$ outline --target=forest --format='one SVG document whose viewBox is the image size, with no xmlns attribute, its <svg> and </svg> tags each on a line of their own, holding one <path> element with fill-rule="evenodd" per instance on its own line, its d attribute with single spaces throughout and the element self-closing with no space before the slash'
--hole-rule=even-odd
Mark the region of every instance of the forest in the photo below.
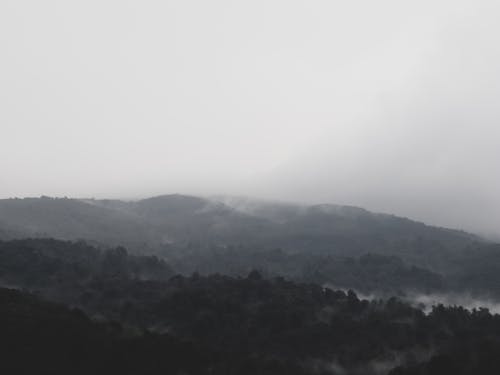
<svg viewBox="0 0 500 375">
<path fill-rule="evenodd" d="M 165 261 L 155 256 L 131 255 L 123 247 L 99 249 L 80 241 L 72 242 L 48 239 L 0 241 L 0 279 L 4 287 L 0 290 L 2 366 L 3 373 L 22 374 L 138 374 L 392 374 L 448 374 L 495 373 L 500 367 L 500 317 L 484 308 L 468 310 L 460 306 L 435 305 L 429 313 L 399 297 L 363 299 L 354 290 L 337 290 L 323 285 L 315 280 L 294 280 L 253 269 L 245 275 L 202 274 L 198 272 L 183 275 Z M 347 261 L 348 266 L 336 266 L 336 272 L 354 275 L 381 267 L 385 270 L 405 268 L 401 261 L 383 256 L 367 255 Z M 404 271 L 394 271 L 392 283 L 407 278 Z M 426 279 L 427 273 L 410 267 L 409 274 Z M 448 288 L 439 277 L 429 288 Z"/>
</svg>

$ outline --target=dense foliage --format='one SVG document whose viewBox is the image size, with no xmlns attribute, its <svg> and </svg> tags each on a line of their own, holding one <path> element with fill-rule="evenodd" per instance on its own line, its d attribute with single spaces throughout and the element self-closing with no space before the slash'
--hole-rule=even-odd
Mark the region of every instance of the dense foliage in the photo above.
<svg viewBox="0 0 500 375">
<path fill-rule="evenodd" d="M 166 335 L 155 335 L 147 333 L 140 335 L 133 335 L 123 330 L 120 324 L 111 322 L 100 323 L 92 322 L 81 311 L 42 301 L 34 296 L 16 291 L 0 288 L 0 350 L 1 354 L 0 369 L 1 374 L 31 375 L 36 374 L 51 375 L 118 374 L 122 375 L 143 374 L 161 374 L 184 373 L 208 374 L 209 362 L 208 353 L 201 353 L 191 344 L 183 342 Z"/>
<path fill-rule="evenodd" d="M 469 311 L 461 307 L 436 306 L 428 315 L 397 298 L 362 300 L 354 292 L 337 291 L 312 283 L 299 283 L 279 277 L 266 277 L 257 271 L 251 271 L 246 277 L 215 275 L 172 276 L 171 268 L 155 257 L 131 256 L 122 248 L 102 251 L 82 243 L 71 243 L 52 240 L 25 240 L 0 243 L 0 278 L 5 283 L 30 290 L 39 296 L 0 288 L 0 349 L 6 358 L 0 362 L 2 373 L 29 374 L 138 374 L 321 374 L 380 374 L 403 375 L 494 373 L 500 372 L 500 317 L 484 309 Z M 354 260 L 355 268 L 383 264 L 400 264 L 398 260 L 369 255 Z"/>
<path fill-rule="evenodd" d="M 69 284 L 82 282 L 95 278 L 106 278 L 113 277 L 143 279 L 167 279 L 173 275 L 171 268 L 162 260 L 154 256 L 138 256 L 128 254 L 125 248 L 120 247 L 103 251 L 90 246 L 83 242 L 74 243 L 47 239 L 39 239 L 35 240 L 17 240 L 5 242 L 0 241 L 0 280 L 5 284 L 20 285 L 24 287 L 43 287 L 55 284 Z"/>
<path fill-rule="evenodd" d="M 293 280 L 303 282 L 313 282 L 321 285 L 326 284 L 347 289 L 351 288 L 366 293 L 378 292 L 386 294 L 394 293 L 399 294 L 410 291 L 429 292 L 434 292 L 446 289 L 446 283 L 442 275 L 417 266 L 411 266 L 404 262 L 399 257 L 376 254 L 365 254 L 358 257 L 338 256 L 298 253 L 290 254 L 280 249 L 264 250 L 257 251 L 240 246 L 234 247 L 218 248 L 214 247 L 192 253 L 188 249 L 176 257 L 170 257 L 170 263 L 175 270 L 185 274 L 196 272 L 207 275 L 217 273 L 239 276 L 247 275 L 252 269 L 257 269 L 267 277 L 281 275 Z"/>
</svg>

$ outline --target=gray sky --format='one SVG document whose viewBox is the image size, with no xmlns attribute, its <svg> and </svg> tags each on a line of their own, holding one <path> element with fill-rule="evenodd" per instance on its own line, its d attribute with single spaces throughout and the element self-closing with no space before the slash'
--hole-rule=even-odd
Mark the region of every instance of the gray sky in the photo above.
<svg viewBox="0 0 500 375">
<path fill-rule="evenodd" d="M 58 196 L 135 197 L 174 192 L 201 194 L 242 194 L 301 201 L 351 204 L 411 217 L 432 223 L 500 235 L 500 105 L 500 3 L 496 1 L 306 0 L 200 1 L 100 0 L 74 1 L 1 0 L 0 11 L 0 197 L 52 195 Z"/>
</svg>

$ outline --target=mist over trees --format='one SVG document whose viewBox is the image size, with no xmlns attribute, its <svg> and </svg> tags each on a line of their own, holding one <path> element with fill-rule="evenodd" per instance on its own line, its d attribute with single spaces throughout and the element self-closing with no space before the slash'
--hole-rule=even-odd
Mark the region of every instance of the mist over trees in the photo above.
<svg viewBox="0 0 500 375">
<path fill-rule="evenodd" d="M 482 295 L 500 296 L 496 269 L 500 268 L 497 246 L 469 233 L 430 226 L 399 217 L 373 213 L 360 208 L 329 205 L 308 206 L 247 200 L 242 201 L 223 197 L 210 199 L 190 196 L 168 195 L 137 201 L 58 199 L 45 197 L 39 198 L 0 200 L 0 233 L 4 239 L 30 237 L 50 237 L 68 240 L 83 240 L 100 248 L 125 247 L 129 254 L 156 256 L 175 272 L 188 275 L 194 272 L 205 274 L 219 273 L 236 276 L 244 276 L 253 269 L 257 269 L 267 276 L 284 276 L 297 281 L 313 282 L 354 289 L 364 293 L 402 293 L 409 291 L 429 293 L 451 290 L 471 292 Z"/>
<path fill-rule="evenodd" d="M 144 272 L 160 268 L 154 258 L 127 255 L 122 248 L 102 252 L 87 245 L 47 240 L 1 242 L 2 260 L 7 253 L 19 252 L 19 257 L 1 269 L 0 278 L 23 288 L 23 292 L 0 288 L 1 346 L 5 355 L 0 368 L 11 373 L 31 373 L 43 370 L 53 374 L 76 373 L 156 374 L 165 373 L 210 374 L 384 374 L 464 374 L 498 368 L 500 349 L 500 316 L 490 314 L 487 309 L 467 310 L 461 307 L 436 306 L 427 314 L 397 298 L 362 300 L 352 291 L 337 291 L 312 283 L 298 283 L 279 277 L 267 278 L 254 270 L 244 277 L 179 275 L 165 279 L 168 268 L 148 279 L 131 270 L 139 264 Z M 28 288 L 38 295 L 28 294 Z"/>
<path fill-rule="evenodd" d="M 313 206 L 255 202 L 244 207 L 222 200 L 173 195 L 132 202 L 42 198 L 0 201 L 0 282 L 1 347 L 7 358 L 0 367 L 10 373 L 41 373 L 152 374 L 259 374 L 390 375 L 467 374 L 500 368 L 500 317 L 483 307 L 468 309 L 461 306 L 444 306 L 434 296 L 461 296 L 500 302 L 500 246 L 461 231 L 432 227 L 408 219 L 372 213 L 359 208 L 327 205 Z"/>
</svg>

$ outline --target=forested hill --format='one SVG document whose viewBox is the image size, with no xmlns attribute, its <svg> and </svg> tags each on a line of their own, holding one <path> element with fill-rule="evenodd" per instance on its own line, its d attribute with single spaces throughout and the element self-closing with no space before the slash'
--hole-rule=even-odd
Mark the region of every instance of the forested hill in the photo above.
<svg viewBox="0 0 500 375">
<path fill-rule="evenodd" d="M 399 298 L 363 300 L 353 291 L 336 290 L 316 283 L 295 281 L 279 276 L 266 277 L 254 269 L 245 276 L 209 275 L 176 275 L 165 261 L 153 256 L 130 255 L 124 248 L 98 249 L 81 242 L 72 243 L 49 239 L 0 241 L 0 284 L 19 290 L 0 289 L 0 349 L 4 357 L 0 364 L 0 373 L 13 374 L 159 374 L 366 375 L 436 375 L 497 374 L 500 369 L 500 316 L 483 309 L 466 310 L 462 307 L 435 306 L 429 313 Z M 405 266 L 395 259 L 379 255 L 367 255 L 355 260 L 330 266 L 332 271 L 322 270 L 325 275 L 362 275 L 363 282 L 397 284 L 415 287 L 437 277 L 427 271 Z M 488 247 L 479 251 L 485 258 L 464 258 L 464 279 L 484 291 L 498 283 L 500 249 Z M 438 279 L 427 287 L 443 288 Z M 487 263 L 489 272 L 481 274 Z"/>
<path fill-rule="evenodd" d="M 86 311 L 100 314 L 98 320 L 92 320 L 81 310 L 47 302 L 27 293 L 0 288 L 0 349 L 3 355 L 0 364 L 0 372 L 7 374 L 147 374 L 310 375 L 440 375 L 497 374 L 500 369 L 500 318 L 484 309 L 468 311 L 460 307 L 437 306 L 427 315 L 395 298 L 373 301 L 360 300 L 353 292 L 335 291 L 311 284 L 298 284 L 279 278 L 270 280 L 262 279 L 256 271 L 243 278 L 233 278 L 217 275 L 209 277 L 175 277 L 167 281 L 148 282 L 128 279 L 109 279 L 89 284 L 81 298 L 75 297 Z"/>
<path fill-rule="evenodd" d="M 84 239 L 89 242 L 106 246 L 124 245 L 131 251 L 159 252 L 174 248 L 243 245 L 261 249 L 280 248 L 289 253 L 357 256 L 367 253 L 375 253 L 398 256 L 412 264 L 438 269 L 446 262 L 449 254 L 479 241 L 477 237 L 461 231 L 433 227 L 407 219 L 389 215 L 372 213 L 360 208 L 330 205 L 302 206 L 298 205 L 252 201 L 238 201 L 227 199 L 209 199 L 179 195 L 168 195 L 137 201 L 62 199 L 41 198 L 12 199 L 0 200 L 0 238 L 7 239 L 33 237 L 48 237 L 70 240 Z"/>
<path fill-rule="evenodd" d="M 439 274 L 424 268 L 409 265 L 397 257 L 374 254 L 366 254 L 359 257 L 341 257 L 300 254 L 288 254 L 282 250 L 266 251 L 253 251 L 246 249 L 207 250 L 206 254 L 192 254 L 169 260 L 149 255 L 134 255 L 122 247 L 99 249 L 82 242 L 69 242 L 50 239 L 27 239 L 23 240 L 0 241 L 0 285 L 16 287 L 45 292 L 57 289 L 57 293 L 72 296 L 92 282 L 109 279 L 151 281 L 165 281 L 177 274 L 187 275 L 197 274 L 202 275 L 221 274 L 233 277 L 243 277 L 256 268 L 265 278 L 284 277 L 292 281 L 334 286 L 380 296 L 455 293 L 500 301 L 500 245 L 490 245 L 458 253 L 455 259 L 457 271 L 444 274 Z"/>
</svg>

